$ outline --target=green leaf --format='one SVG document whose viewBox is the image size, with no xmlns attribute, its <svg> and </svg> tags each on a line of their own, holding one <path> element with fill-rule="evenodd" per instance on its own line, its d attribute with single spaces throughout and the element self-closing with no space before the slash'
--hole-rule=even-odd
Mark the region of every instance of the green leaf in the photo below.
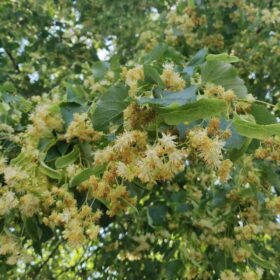
<svg viewBox="0 0 280 280">
<path fill-rule="evenodd" d="M 184 105 L 188 103 L 193 102 L 196 100 L 196 91 L 198 89 L 194 86 L 190 86 L 192 87 L 187 88 L 184 90 L 176 93 L 163 91 L 157 94 L 160 98 L 141 98 L 137 101 L 139 105 L 149 104 L 152 105 L 168 106 L 172 104 Z"/>
<path fill-rule="evenodd" d="M 55 167 L 58 169 L 66 167 L 71 164 L 72 164 L 76 161 L 80 154 L 80 152 L 78 146 L 75 145 L 72 151 L 69 153 L 56 159 L 55 163 Z"/>
<path fill-rule="evenodd" d="M 191 8 L 195 8 L 195 1 L 193 0 L 189 0 L 188 3 L 189 7 Z"/>
<path fill-rule="evenodd" d="M 167 207 L 164 205 L 154 205 L 156 206 L 151 206 L 149 207 L 147 212 L 148 224 L 152 227 L 156 226 L 160 226 L 164 225 L 166 218 L 167 211 Z"/>
<path fill-rule="evenodd" d="M 144 72 L 145 80 L 153 82 L 163 87 L 164 85 L 163 81 L 162 81 L 158 72 L 155 68 L 149 65 L 144 65 L 143 70 L 144 68 Z"/>
<path fill-rule="evenodd" d="M 108 62 L 100 61 L 96 61 L 98 62 L 94 62 L 93 65 L 92 72 L 95 80 L 98 81 L 102 80 L 107 72 L 109 67 L 109 63 Z"/>
<path fill-rule="evenodd" d="M 40 160 L 40 162 L 39 171 L 49 177 L 53 179 L 61 180 L 62 176 L 61 173 L 54 169 L 53 169 L 47 165 L 45 163 L 43 160 Z"/>
<path fill-rule="evenodd" d="M 181 272 L 184 267 L 184 266 L 181 260 L 179 259 L 175 260 L 172 260 L 166 263 L 165 266 L 165 270 L 167 279 L 174 280 L 172 279 L 177 279 L 177 278 L 181 273 Z"/>
<path fill-rule="evenodd" d="M 195 67 L 204 63 L 206 55 L 207 55 L 208 51 L 208 49 L 206 48 L 202 48 L 204 49 L 199 50 L 190 60 L 187 65 L 188 66 L 184 68 L 183 72 L 186 73 L 191 76 L 193 74 L 194 70 Z"/>
<path fill-rule="evenodd" d="M 269 182 L 272 186 L 274 186 L 276 190 L 278 195 L 280 195 L 280 175 L 277 171 L 277 167 L 274 166 L 271 162 L 265 161 L 259 161 L 258 164 L 258 169 L 259 169 L 261 173 L 261 177 L 263 181 Z"/>
<path fill-rule="evenodd" d="M 42 235 L 42 230 L 41 230 L 35 217 L 32 217 L 24 219 L 24 224 L 27 235 L 34 241 L 39 241 L 41 239 Z"/>
<path fill-rule="evenodd" d="M 169 125 L 177 125 L 182 122 L 186 121 L 191 122 L 196 120 L 208 118 L 216 116 L 220 116 L 226 113 L 227 109 L 227 104 L 222 100 L 213 98 L 211 99 L 200 99 L 199 101 L 181 106 L 181 107 L 169 110 L 162 110 L 159 114 L 160 118 L 162 118 L 165 123 Z"/>
<path fill-rule="evenodd" d="M 253 103 L 251 109 L 251 113 L 254 117 L 256 121 L 257 124 L 264 124 L 264 125 L 276 123 L 276 119 L 274 115 L 272 115 L 268 108 L 264 105 Z"/>
<path fill-rule="evenodd" d="M 242 244 L 242 248 L 243 247 L 251 253 L 250 260 L 254 262 L 254 263 L 263 268 L 270 270 L 275 270 L 276 268 L 275 263 L 274 265 L 271 261 L 264 259 L 256 254 L 251 246 L 247 245 L 243 242 Z"/>
<path fill-rule="evenodd" d="M 162 44 L 157 45 L 150 53 L 145 56 L 144 61 L 148 63 L 153 61 L 164 62 L 168 59 L 170 59 L 176 63 L 177 64 L 183 64 L 184 60 L 184 56 L 183 56 L 172 47 L 164 43 L 160 43 Z"/>
<path fill-rule="evenodd" d="M 128 95 L 128 88 L 122 85 L 117 85 L 119 86 L 114 86 L 108 89 L 108 91 L 103 94 L 97 104 L 95 109 L 93 113 L 92 120 L 94 128 L 98 130 L 106 130 L 110 122 L 115 122 L 118 120 L 122 119 L 122 111 L 126 108 L 128 104 L 125 100 Z"/>
<path fill-rule="evenodd" d="M 206 48 L 202 48 L 204 49 L 199 50 L 191 59 L 188 64 L 188 66 L 196 66 L 202 64 L 205 60 L 205 58 L 208 52 L 208 49 Z"/>
<path fill-rule="evenodd" d="M 67 101 L 70 102 L 77 103 L 82 105 L 86 103 L 86 93 L 82 87 L 78 85 L 73 85 L 69 83 L 66 83 Z"/>
<path fill-rule="evenodd" d="M 209 61 L 205 63 L 205 64 L 202 68 L 201 77 L 202 75 L 202 81 L 204 84 L 207 83 L 214 83 L 214 84 L 223 86 L 226 90 L 230 89 L 233 90 L 238 97 L 245 97 L 247 94 L 247 89 L 244 84 L 244 81 L 238 77 L 238 75 L 237 71 L 231 64 L 218 61 Z"/>
<path fill-rule="evenodd" d="M 210 54 L 206 56 L 206 60 L 209 61 L 221 61 L 229 63 L 234 63 L 239 61 L 239 58 L 235 56 L 227 54 L 228 53 L 222 53 L 220 54 Z"/>
<path fill-rule="evenodd" d="M 64 102 L 60 104 L 60 111 L 65 124 L 67 126 L 70 124 L 73 119 L 73 115 L 76 113 L 81 113 L 86 111 L 86 107 L 80 105 L 75 102 Z"/>
<path fill-rule="evenodd" d="M 240 135 L 245 136 L 249 138 L 252 138 L 262 140 L 272 136 L 279 136 L 280 138 L 280 124 L 273 124 L 265 125 L 257 124 L 251 120 L 248 119 L 248 116 L 244 117 L 246 116 L 241 117 L 236 114 L 235 115 L 233 121 L 234 126 L 237 131 Z"/>
<path fill-rule="evenodd" d="M 233 162 L 237 160 L 246 152 L 252 141 L 253 140 L 249 138 L 245 138 L 245 139 L 241 147 L 242 148 L 235 148 L 230 151 L 229 155 L 228 155 L 231 161 L 233 161 Z"/>
<path fill-rule="evenodd" d="M 38 147 L 41 152 L 47 153 L 50 148 L 56 144 L 57 140 L 55 137 L 48 137 L 40 139 L 39 144 L 39 146 Z"/>
<path fill-rule="evenodd" d="M 92 168 L 88 168 L 82 171 L 71 180 L 69 184 L 69 188 L 72 188 L 80 184 L 86 180 L 90 178 L 90 176 L 94 175 L 96 176 L 100 176 L 100 174 L 104 171 L 105 167 L 106 166 L 96 166 Z"/>
<path fill-rule="evenodd" d="M 10 163 L 12 165 L 20 165 L 26 158 L 26 154 L 23 152 L 20 153 L 16 156 L 18 157 L 13 158 Z"/>
</svg>

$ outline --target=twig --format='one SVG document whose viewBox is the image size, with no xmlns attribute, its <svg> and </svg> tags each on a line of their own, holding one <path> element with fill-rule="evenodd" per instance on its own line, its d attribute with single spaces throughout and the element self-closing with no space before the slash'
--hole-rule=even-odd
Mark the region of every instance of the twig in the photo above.
<svg viewBox="0 0 280 280">
<path fill-rule="evenodd" d="M 14 58 L 11 52 L 4 47 L 3 48 L 8 56 L 13 65 L 14 69 L 15 67 L 16 73 L 20 73 L 20 71 L 19 67 Z"/>
<path fill-rule="evenodd" d="M 58 242 L 54 249 L 52 251 L 46 259 L 35 271 L 34 275 L 33 276 L 35 280 L 36 278 L 39 274 L 42 269 L 48 262 L 53 256 L 56 252 L 61 244 L 61 240 L 60 242 Z"/>
</svg>

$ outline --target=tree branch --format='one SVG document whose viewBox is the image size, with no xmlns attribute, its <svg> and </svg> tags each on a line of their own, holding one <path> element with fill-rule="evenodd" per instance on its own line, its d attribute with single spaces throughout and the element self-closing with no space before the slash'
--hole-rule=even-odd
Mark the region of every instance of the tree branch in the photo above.
<svg viewBox="0 0 280 280">
<path fill-rule="evenodd" d="M 32 276 L 35 280 L 36 278 L 39 274 L 42 269 L 54 255 L 58 249 L 61 244 L 61 242 L 58 242 L 54 249 L 52 251 L 43 263 L 36 269 L 35 270 L 33 275 Z"/>
<path fill-rule="evenodd" d="M 3 46 L 3 48 L 5 51 L 7 55 L 12 63 L 13 66 L 16 71 L 16 73 L 20 73 L 20 71 L 19 67 L 14 58 L 11 52 Z"/>
</svg>

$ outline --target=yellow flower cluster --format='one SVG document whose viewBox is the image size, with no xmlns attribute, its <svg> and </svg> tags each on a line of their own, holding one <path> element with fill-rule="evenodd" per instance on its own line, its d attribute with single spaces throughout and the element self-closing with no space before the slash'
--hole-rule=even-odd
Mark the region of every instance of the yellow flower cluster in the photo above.
<svg viewBox="0 0 280 280">
<path fill-rule="evenodd" d="M 234 230 L 236 235 L 236 239 L 239 240 L 250 240 L 256 235 L 260 232 L 261 232 L 262 228 L 261 227 L 254 224 L 249 224 L 242 227 L 235 227 Z"/>
<path fill-rule="evenodd" d="M 232 166 L 233 168 L 233 163 L 228 159 L 222 161 L 219 167 L 218 174 L 221 182 L 223 182 L 223 183 L 228 181 L 229 177 L 229 173 L 230 173 Z"/>
<path fill-rule="evenodd" d="M 39 212 L 40 208 L 40 201 L 38 197 L 30 193 L 28 193 L 20 198 L 19 208 L 22 215 L 28 217 L 32 217 L 35 213 Z"/>
<path fill-rule="evenodd" d="M 16 197 L 14 192 L 8 190 L 3 193 L 1 193 L 0 202 L 0 216 L 7 215 L 12 209 L 17 207 L 18 205 L 18 201 L 17 197 Z"/>
<path fill-rule="evenodd" d="M 280 163 L 280 138 L 278 137 L 272 137 L 274 138 L 269 138 L 265 140 L 262 144 L 262 146 L 255 151 L 255 157 L 259 159 L 264 159 L 270 161 L 272 161 L 279 165 Z"/>
<path fill-rule="evenodd" d="M 142 45 L 147 52 L 154 48 L 158 43 L 157 34 L 154 32 L 150 30 L 148 30 L 141 33 L 138 40 L 137 45 L 142 47 Z"/>
<path fill-rule="evenodd" d="M 137 66 L 131 69 L 125 71 L 125 72 L 123 75 L 125 76 L 125 80 L 126 84 L 130 87 L 130 91 L 129 92 L 131 96 L 135 96 L 137 92 L 138 88 L 138 81 L 143 80 L 144 78 L 144 73 L 143 66 L 139 65 L 137 65 Z"/>
<path fill-rule="evenodd" d="M 27 172 L 16 166 L 7 166 L 3 171 L 4 175 L 5 183 L 10 186 L 14 186 L 20 183 L 28 178 L 28 176 Z"/>
<path fill-rule="evenodd" d="M 280 197 L 278 196 L 279 197 L 275 197 L 266 202 L 268 208 L 273 210 L 275 213 L 275 214 L 279 215 L 280 213 Z"/>
<path fill-rule="evenodd" d="M 209 137 L 207 131 L 207 129 L 199 129 L 201 128 L 190 131 L 188 137 L 190 144 L 191 148 L 192 148 L 198 151 L 198 156 L 204 160 L 206 164 L 210 167 L 216 168 L 220 167 L 222 158 L 222 149 L 225 143 L 224 140 L 217 136 L 213 138 Z M 228 177 L 226 176 L 222 176 L 226 178 Z M 225 174 L 220 174 L 223 175 Z"/>
<path fill-rule="evenodd" d="M 24 262 L 28 262 L 31 261 L 30 257 L 20 245 L 18 241 L 12 236 L 6 234 L 2 234 L 1 236 L 0 234 L 0 255 L 3 255 L 8 256 L 6 263 L 10 265 L 12 265 L 16 264 L 16 262 L 20 260 Z"/>
<path fill-rule="evenodd" d="M 186 86 L 186 84 L 185 80 L 181 77 L 180 77 L 179 73 L 175 72 L 174 70 L 174 66 L 175 65 L 167 63 L 169 64 L 165 64 L 164 67 L 162 74 L 160 76 L 165 85 L 165 88 L 170 91 L 175 92 L 183 90 Z"/>
<path fill-rule="evenodd" d="M 96 163 L 103 163 L 111 161 L 111 168 L 116 168 L 116 174 L 126 181 L 131 181 L 135 178 L 138 178 L 149 185 L 154 185 L 157 181 L 164 180 L 170 180 L 178 173 L 184 169 L 184 159 L 186 155 L 183 150 L 176 149 L 175 136 L 163 134 L 161 138 L 152 146 L 148 146 L 146 133 L 138 131 L 130 131 L 132 132 L 127 132 L 118 137 L 118 138 L 113 146 L 96 154 Z"/>
<path fill-rule="evenodd" d="M 101 215 L 100 211 L 94 212 L 92 211 L 91 207 L 85 204 L 79 210 L 77 206 L 77 202 L 71 193 L 68 192 L 66 188 L 61 188 L 53 187 L 51 191 L 44 194 L 45 200 L 48 201 L 46 210 L 49 214 L 44 217 L 43 220 L 44 223 L 52 228 L 60 227 L 64 227 L 63 236 L 74 249 L 84 244 L 87 239 L 91 240 L 95 240 L 99 232 L 99 227 L 93 223 L 97 222 L 100 219 Z"/>
<path fill-rule="evenodd" d="M 233 250 L 232 253 L 234 262 L 242 262 L 248 258 L 250 257 L 251 253 L 247 250 L 243 248 L 238 248 L 237 250 Z"/>
<path fill-rule="evenodd" d="M 60 113 L 60 109 L 58 105 L 57 101 L 53 101 L 43 96 L 35 108 L 34 112 L 30 116 L 30 120 L 32 121 L 32 125 L 29 125 L 27 132 L 29 136 L 35 139 L 38 139 L 42 137 L 46 136 L 54 130 L 57 131 L 62 131 L 63 127 L 63 121 Z"/>
<path fill-rule="evenodd" d="M 205 85 L 204 92 L 207 97 L 217 97 L 222 99 L 226 101 L 227 102 L 231 102 L 236 99 L 236 96 L 233 90 L 226 90 L 221 86 L 209 83 L 208 83 Z"/>
<path fill-rule="evenodd" d="M 144 127 L 149 125 L 154 119 L 155 115 L 154 111 L 150 108 L 145 107 L 141 107 L 135 103 L 131 103 L 123 112 L 124 120 L 124 128 L 127 130 L 139 129 L 144 128 Z"/>
<path fill-rule="evenodd" d="M 267 9 L 263 9 L 261 13 L 262 13 L 262 17 L 261 18 L 264 23 L 268 25 L 273 24 L 279 24 L 280 22 L 280 10 L 278 8 L 275 7 L 271 10 Z"/>
<path fill-rule="evenodd" d="M 80 114 L 76 113 L 73 115 L 73 119 L 71 123 L 70 123 L 64 136 L 64 137 L 68 143 L 69 142 L 73 139 L 76 138 L 83 142 L 90 142 L 99 140 L 102 134 L 101 133 L 96 131 L 92 128 L 92 124 L 89 119 L 87 113 L 82 113 Z"/>
<path fill-rule="evenodd" d="M 191 43 L 190 38 L 191 37 L 195 36 L 195 38 L 197 38 L 196 34 L 192 32 L 196 29 L 195 28 L 203 24 L 204 22 L 204 18 L 202 17 L 198 17 L 195 11 L 194 10 L 187 7 L 184 11 L 183 13 L 179 13 L 175 10 L 170 11 L 167 15 L 166 18 L 166 27 L 164 31 L 165 35 L 165 38 L 167 42 L 175 46 L 178 42 L 178 36 L 174 34 L 174 30 L 176 30 L 178 34 L 182 35 L 180 36 L 185 36 L 187 44 Z"/>
<path fill-rule="evenodd" d="M 247 269 L 246 271 L 242 273 L 241 277 L 237 276 L 233 271 L 228 270 L 224 270 L 221 274 L 221 280 L 260 280 L 262 279 L 263 271 L 261 268 L 257 268 L 256 271 L 250 270 L 252 269 Z"/>
</svg>

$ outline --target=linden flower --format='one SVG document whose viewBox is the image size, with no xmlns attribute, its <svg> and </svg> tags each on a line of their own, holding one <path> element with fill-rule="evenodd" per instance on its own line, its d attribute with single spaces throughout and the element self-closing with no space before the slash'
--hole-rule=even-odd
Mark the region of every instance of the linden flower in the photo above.
<svg viewBox="0 0 280 280">
<path fill-rule="evenodd" d="M 79 220 L 75 219 L 73 219 L 66 225 L 66 229 L 63 232 L 63 236 L 68 242 L 71 247 L 76 248 L 77 248 L 83 245 L 85 241 L 85 237 L 83 232 L 83 228 Z"/>
<path fill-rule="evenodd" d="M 40 201 L 38 197 L 32 194 L 26 194 L 20 198 L 20 201 L 19 208 L 22 214 L 23 215 L 27 217 L 32 217 L 35 213 L 39 212 L 40 206 Z"/>
<path fill-rule="evenodd" d="M 68 223 L 71 219 L 73 215 L 73 211 L 70 210 L 72 209 L 67 208 L 66 210 L 65 208 L 61 214 L 59 214 L 59 220 L 63 222 L 64 223 Z"/>
<path fill-rule="evenodd" d="M 262 275 L 263 274 L 259 275 L 255 272 L 251 270 L 249 270 L 243 273 L 242 274 L 242 279 L 247 280 L 260 280 Z"/>
<path fill-rule="evenodd" d="M 246 97 L 246 100 L 250 103 L 256 102 L 255 101 L 256 99 L 255 98 L 252 94 L 248 94 Z"/>
<path fill-rule="evenodd" d="M 137 66 L 127 71 L 126 76 L 126 84 L 130 86 L 136 83 L 137 83 L 138 80 L 142 80 L 144 79 L 144 75 L 143 66 L 139 65 L 137 65 Z"/>
<path fill-rule="evenodd" d="M 148 126 L 154 119 L 155 115 L 153 109 L 145 106 L 141 107 L 135 103 L 131 103 L 131 104 L 127 106 L 127 108 L 123 111 L 124 125 L 125 130 L 129 130 L 138 129 L 142 127 Z"/>
<path fill-rule="evenodd" d="M 105 149 L 96 151 L 94 154 L 95 162 L 98 166 L 98 164 L 102 164 L 108 162 L 109 162 L 114 159 L 115 154 L 112 147 L 108 146 Z"/>
<path fill-rule="evenodd" d="M 225 90 L 225 88 L 219 85 L 216 85 L 211 83 L 207 83 L 204 89 L 204 92 L 206 96 L 211 97 L 218 97 L 225 100 L 226 102 L 230 102 L 237 98 L 235 94 L 234 91 L 230 90 Z"/>
<path fill-rule="evenodd" d="M 18 183 L 23 180 L 28 178 L 28 174 L 17 167 L 13 167 L 9 166 L 4 169 L 4 178 L 7 185 L 12 185 Z"/>
<path fill-rule="evenodd" d="M 222 182 L 226 182 L 229 178 L 230 177 L 229 174 L 231 169 L 233 165 L 233 163 L 228 159 L 223 161 L 222 161 L 220 166 L 219 167 L 218 174 L 220 178 L 221 183 Z"/>
<path fill-rule="evenodd" d="M 175 92 L 183 90 L 185 88 L 186 84 L 184 79 L 180 77 L 179 73 L 175 72 L 174 72 L 172 64 L 165 64 L 164 67 L 164 69 L 160 77 L 164 83 L 167 90 L 169 90 L 173 92 Z"/>
<path fill-rule="evenodd" d="M 186 156 L 183 151 L 176 150 L 174 151 L 168 155 L 169 161 L 169 167 L 172 173 L 175 174 L 176 174 L 184 170 L 185 166 L 185 164 L 184 160 Z"/>
<path fill-rule="evenodd" d="M 1 123 L 0 126 L 0 131 L 3 131 L 8 133 L 9 134 L 15 133 L 14 132 L 14 128 L 4 123 Z"/>
<path fill-rule="evenodd" d="M 174 140 L 176 139 L 176 136 L 173 135 L 173 136 L 169 134 L 166 134 L 162 133 L 162 137 L 160 138 L 158 142 L 159 142 L 159 143 L 163 148 L 166 153 L 173 151 L 174 151 L 176 144 Z"/>
<path fill-rule="evenodd" d="M 225 143 L 225 142 L 216 137 L 212 139 L 207 136 L 207 130 L 200 130 L 196 131 L 191 131 L 190 134 L 190 140 L 191 146 L 199 150 L 199 157 L 203 158 L 203 160 L 210 166 L 214 166 L 212 167 L 216 168 L 220 165 L 222 154 L 222 149 Z"/>
<path fill-rule="evenodd" d="M 240 278 L 238 276 L 237 277 L 235 273 L 229 270 L 226 270 L 222 272 L 220 276 L 221 276 L 221 280 L 239 280 Z"/>
<path fill-rule="evenodd" d="M 34 113 L 31 114 L 30 117 L 31 120 L 33 125 L 28 126 L 28 133 L 37 137 L 53 130 L 61 131 L 63 127 L 62 125 L 63 123 L 59 108 L 53 101 L 49 100 L 48 101 L 44 101 L 44 104 L 38 104 L 35 109 Z"/>
<path fill-rule="evenodd" d="M 3 195 L 0 199 L 0 215 L 4 215 L 10 212 L 10 210 L 18 206 L 18 200 L 13 192 L 9 191 L 8 191 L 3 194 Z"/>
<path fill-rule="evenodd" d="M 23 263 L 31 262 L 33 258 L 29 255 L 23 252 L 17 253 L 19 252 L 15 253 L 8 257 L 6 263 L 10 265 L 15 265 L 18 261 L 25 262 Z"/>
<path fill-rule="evenodd" d="M 263 9 L 262 12 L 262 18 L 261 16 L 262 21 L 266 24 L 275 24 L 280 23 L 280 10 L 275 7 L 271 10 L 267 9 Z"/>
<path fill-rule="evenodd" d="M 133 181 L 134 177 L 135 177 L 135 173 L 133 169 L 133 166 L 127 165 L 122 162 L 118 162 L 117 165 L 117 172 L 118 176 L 119 176 L 126 180 L 130 182 Z"/>
<path fill-rule="evenodd" d="M 6 165 L 7 159 L 3 157 L 0 157 L 0 173 L 3 173 L 5 168 L 6 168 Z"/>
<path fill-rule="evenodd" d="M 95 240 L 96 240 L 100 230 L 99 226 L 93 225 L 91 225 L 86 231 L 86 233 L 90 240 L 94 241 Z"/>
<path fill-rule="evenodd" d="M 14 237 L 4 234 L 6 235 L 0 235 L 0 255 L 14 254 L 15 253 L 19 252 L 19 246 L 17 241 Z"/>
<path fill-rule="evenodd" d="M 248 250 L 241 248 L 238 249 L 233 251 L 232 253 L 234 262 L 243 262 L 245 260 L 250 257 L 251 253 Z"/>
<path fill-rule="evenodd" d="M 78 170 L 78 166 L 74 164 L 71 164 L 67 166 L 66 170 L 68 177 L 73 177 L 77 171 Z"/>
<path fill-rule="evenodd" d="M 76 138 L 77 138 L 82 141 L 95 141 L 100 139 L 101 135 L 102 134 L 98 132 L 93 129 L 92 126 L 91 122 L 89 121 L 87 113 L 83 113 L 81 114 L 75 113 L 73 116 L 73 120 L 68 127 L 68 128 L 64 137 L 68 143 L 71 139 Z"/>
<path fill-rule="evenodd" d="M 126 83 L 130 88 L 129 94 L 132 96 L 134 96 L 137 92 L 137 88 L 138 90 L 137 84 L 139 80 L 143 80 L 144 79 L 144 75 L 143 66 L 138 65 L 138 66 L 129 70 L 125 73 L 125 81 Z"/>
</svg>

